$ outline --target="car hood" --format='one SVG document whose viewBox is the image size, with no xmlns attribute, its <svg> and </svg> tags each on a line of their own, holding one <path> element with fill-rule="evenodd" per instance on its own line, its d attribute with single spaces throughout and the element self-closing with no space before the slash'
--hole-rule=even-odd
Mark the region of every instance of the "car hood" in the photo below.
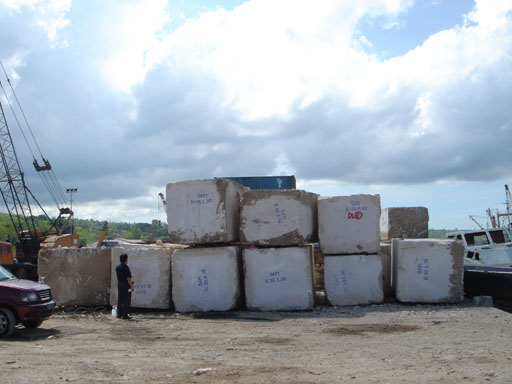
<svg viewBox="0 0 512 384">
<path fill-rule="evenodd" d="M 34 291 L 35 290 L 39 291 L 40 290 L 44 290 L 49 289 L 51 288 L 47 285 L 38 283 L 33 281 L 20 279 L 8 279 L 10 280 L 6 280 L 0 281 L 0 286 L 11 288 Z"/>
</svg>

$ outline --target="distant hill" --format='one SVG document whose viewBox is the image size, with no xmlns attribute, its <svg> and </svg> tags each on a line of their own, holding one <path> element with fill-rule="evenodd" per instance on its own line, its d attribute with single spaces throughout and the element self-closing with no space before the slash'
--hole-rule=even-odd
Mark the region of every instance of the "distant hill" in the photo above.
<svg viewBox="0 0 512 384">
<path fill-rule="evenodd" d="M 429 229 L 429 238 L 439 238 L 444 239 L 446 238 L 446 234 L 450 232 L 457 231 L 458 229 L 456 228 L 454 229 Z"/>
<path fill-rule="evenodd" d="M 139 239 L 147 241 L 160 239 L 164 240 L 168 238 L 168 234 L 167 223 L 154 220 L 151 224 L 147 223 L 123 223 L 109 222 L 106 239 L 122 238 L 129 239 Z M 96 242 L 101 234 L 104 225 L 104 221 L 85 219 L 74 219 L 75 233 L 80 234 L 80 246 Z M 6 213 L 0 213 L 0 241 L 7 241 L 16 242 L 16 234 L 11 222 L 9 215 Z M 48 221 L 44 215 L 34 217 L 36 228 L 41 231 L 48 230 L 50 226 Z M 64 233 L 71 233 L 71 227 L 69 224 Z"/>
</svg>

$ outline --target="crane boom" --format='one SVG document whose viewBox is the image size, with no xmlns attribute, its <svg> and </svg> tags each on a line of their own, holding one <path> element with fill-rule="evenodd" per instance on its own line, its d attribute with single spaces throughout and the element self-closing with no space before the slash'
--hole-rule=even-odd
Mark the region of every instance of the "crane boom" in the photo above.
<svg viewBox="0 0 512 384">
<path fill-rule="evenodd" d="M 108 221 L 105 221 L 104 224 L 101 235 L 100 236 L 97 243 L 97 248 L 100 248 L 101 246 L 101 244 L 105 238 L 108 231 Z"/>
<path fill-rule="evenodd" d="M 37 255 L 40 245 L 35 224 L 32 213 L 31 207 L 29 202 L 26 184 L 24 178 L 24 174 L 21 169 L 5 116 L 1 102 L 0 105 L 0 154 L 2 162 L 2 167 L 0 167 L 0 191 L 5 204 L 21 245 L 26 255 Z"/>
<path fill-rule="evenodd" d="M 35 138 L 29 123 L 21 106 L 3 64 L 0 59 L 0 64 L 26 125 L 28 135 L 22 127 L 7 93 L 0 80 L 0 88 L 5 96 L 5 100 L 8 105 L 33 158 L 33 165 L 59 210 L 59 214 L 55 221 L 51 219 L 37 199 L 27 186 L 24 173 L 17 156 L 5 113 L 2 104 L 0 104 L 0 191 L 18 239 L 16 246 L 16 257 L 21 263 L 17 264 L 12 251 L 7 259 L 13 261 L 13 264 L 7 264 L 17 276 L 30 273 L 32 279 L 37 279 L 37 270 L 31 267 L 36 267 L 39 249 L 43 247 L 55 247 L 59 244 L 79 247 L 78 236 L 74 235 L 63 235 L 64 228 L 73 216 L 73 211 L 69 208 L 60 206 L 59 201 L 67 204 L 64 194 L 48 160 L 44 158 Z M 44 213 L 50 224 L 50 230 L 38 233 L 29 199 Z M 35 158 L 35 154 L 29 142 L 31 137 L 45 165 L 40 166 Z"/>
</svg>

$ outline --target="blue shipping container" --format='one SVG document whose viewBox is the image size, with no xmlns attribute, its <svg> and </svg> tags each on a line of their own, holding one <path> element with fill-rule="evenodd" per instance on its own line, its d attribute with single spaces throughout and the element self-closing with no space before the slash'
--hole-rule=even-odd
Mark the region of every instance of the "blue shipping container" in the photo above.
<svg viewBox="0 0 512 384">
<path fill-rule="evenodd" d="M 235 181 L 246 187 L 253 189 L 296 189 L 296 181 L 295 176 L 272 176 L 250 177 L 224 177 L 227 179 Z"/>
</svg>

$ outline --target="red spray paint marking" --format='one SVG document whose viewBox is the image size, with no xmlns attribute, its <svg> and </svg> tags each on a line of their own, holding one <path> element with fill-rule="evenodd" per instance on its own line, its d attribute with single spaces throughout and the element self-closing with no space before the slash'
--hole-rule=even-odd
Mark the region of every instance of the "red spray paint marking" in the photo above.
<svg viewBox="0 0 512 384">
<path fill-rule="evenodd" d="M 358 220 L 362 219 L 363 215 L 364 214 L 360 211 L 358 211 L 354 213 L 350 212 L 348 212 L 348 219 L 354 219 Z"/>
</svg>

